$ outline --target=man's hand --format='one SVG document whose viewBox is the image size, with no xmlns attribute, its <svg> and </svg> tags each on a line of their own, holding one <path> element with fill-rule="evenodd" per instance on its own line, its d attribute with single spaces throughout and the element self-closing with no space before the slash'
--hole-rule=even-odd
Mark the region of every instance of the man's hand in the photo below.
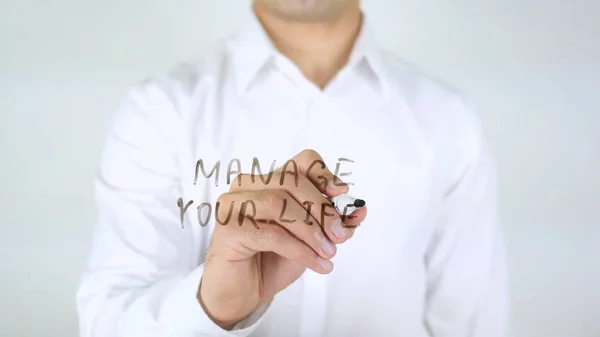
<svg viewBox="0 0 600 337">
<path fill-rule="evenodd" d="M 339 180 L 326 168 L 320 155 L 313 150 L 304 150 L 292 159 L 299 171 L 297 183 L 293 173 L 293 164 L 288 165 L 284 173 L 281 168 L 272 173 L 270 180 L 265 185 L 269 175 L 251 177 L 247 174 L 240 175 L 233 181 L 229 192 L 220 196 L 215 214 L 224 225 L 216 224 L 206 259 L 203 277 L 198 293 L 198 300 L 214 322 L 225 329 L 230 329 L 261 305 L 271 300 L 275 294 L 284 289 L 300 277 L 307 267 L 323 275 L 332 271 L 333 265 L 330 260 L 336 253 L 336 244 L 343 243 L 353 235 L 354 228 L 366 218 L 366 207 L 360 208 L 342 220 L 327 198 L 348 192 L 348 187 Z"/>
</svg>

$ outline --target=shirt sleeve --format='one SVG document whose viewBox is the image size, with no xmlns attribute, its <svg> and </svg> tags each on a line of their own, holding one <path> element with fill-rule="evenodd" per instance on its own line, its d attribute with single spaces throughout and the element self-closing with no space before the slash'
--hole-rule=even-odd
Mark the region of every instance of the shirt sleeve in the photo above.
<svg viewBox="0 0 600 337">
<path fill-rule="evenodd" d="M 427 274 L 427 298 L 425 314 L 425 321 L 432 337 L 504 337 L 507 333 L 507 278 L 504 247 L 497 211 L 496 181 L 497 177 L 495 165 L 489 148 L 484 138 L 480 122 L 472 108 L 465 104 L 460 107 L 468 113 L 468 122 L 462 124 L 458 133 L 460 153 L 457 157 L 459 161 L 450 186 L 446 192 L 436 231 L 426 256 Z"/>
<path fill-rule="evenodd" d="M 106 142 L 96 184 L 97 222 L 93 231 L 91 251 L 87 266 L 78 289 L 76 299 L 81 337 L 138 337 L 247 336 L 258 326 L 268 305 L 260 308 L 230 331 L 223 330 L 209 318 L 197 300 L 197 293 L 203 271 L 203 265 L 197 263 L 201 252 L 194 251 L 192 232 L 180 225 L 177 203 L 180 191 L 178 156 L 182 142 L 179 138 L 183 130 L 177 110 L 179 105 L 163 86 L 152 82 L 138 85 L 131 90 L 118 112 Z"/>
</svg>

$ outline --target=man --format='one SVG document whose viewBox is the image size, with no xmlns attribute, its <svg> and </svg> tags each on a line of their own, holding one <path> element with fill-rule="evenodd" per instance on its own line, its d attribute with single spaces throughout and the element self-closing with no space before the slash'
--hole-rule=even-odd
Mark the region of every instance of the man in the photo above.
<svg viewBox="0 0 600 337">
<path fill-rule="evenodd" d="M 98 218 L 89 265 L 77 295 L 81 337 L 135 336 L 412 336 L 492 337 L 503 335 L 506 301 L 503 249 L 496 212 L 495 170 L 478 118 L 461 95 L 432 80 L 375 45 L 357 0 L 254 0 L 252 22 L 237 35 L 214 48 L 203 60 L 180 64 L 165 75 L 137 85 L 126 98 L 108 138 L 97 184 Z M 333 209 L 330 198 L 345 194 L 364 200 L 367 204 L 351 213 Z"/>
</svg>

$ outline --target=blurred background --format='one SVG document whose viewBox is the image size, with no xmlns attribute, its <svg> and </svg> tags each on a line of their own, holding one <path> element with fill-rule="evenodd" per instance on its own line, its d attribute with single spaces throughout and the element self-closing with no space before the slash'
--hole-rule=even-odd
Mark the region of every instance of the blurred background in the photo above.
<svg viewBox="0 0 600 337">
<path fill-rule="evenodd" d="M 500 174 L 500 203 L 509 256 L 512 330 L 515 337 L 600 337 L 600 114 L 600 0 L 484 0 L 364 0 L 363 5 L 382 44 L 429 73 L 463 90 L 479 107 L 498 162 Z M 234 31 L 249 16 L 249 0 L 91 1 L 0 0 L 0 313 L 0 336 L 78 336 L 74 294 L 87 253 L 95 214 L 92 195 L 93 180 L 108 125 L 125 91 L 133 84 L 209 47 L 214 41 Z"/>
</svg>

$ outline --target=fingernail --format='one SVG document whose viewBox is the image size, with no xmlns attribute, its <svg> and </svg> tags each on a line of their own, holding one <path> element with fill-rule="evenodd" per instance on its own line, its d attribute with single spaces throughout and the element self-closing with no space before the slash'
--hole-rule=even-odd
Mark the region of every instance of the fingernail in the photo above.
<svg viewBox="0 0 600 337">
<path fill-rule="evenodd" d="M 345 238 L 349 233 L 348 229 L 343 227 L 342 221 L 339 219 L 338 219 L 334 221 L 332 225 L 332 230 L 335 236 L 339 238 Z"/>
<path fill-rule="evenodd" d="M 328 256 L 333 255 L 335 251 L 335 247 L 333 243 L 330 240 L 323 236 L 322 239 L 321 248 L 324 254 Z"/>
<path fill-rule="evenodd" d="M 320 257 L 317 257 L 317 262 L 325 271 L 329 271 L 333 269 L 333 263 L 329 260 L 324 259 Z"/>
</svg>

